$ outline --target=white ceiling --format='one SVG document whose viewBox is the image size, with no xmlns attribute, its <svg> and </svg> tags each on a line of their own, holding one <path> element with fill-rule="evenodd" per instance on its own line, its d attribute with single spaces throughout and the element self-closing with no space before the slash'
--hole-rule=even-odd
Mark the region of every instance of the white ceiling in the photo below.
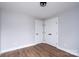
<svg viewBox="0 0 79 59">
<path fill-rule="evenodd" d="M 72 2 L 74 3 L 68 2 L 48 2 L 46 6 L 45 7 L 41 7 L 39 2 L 2 2 L 4 3 L 0 3 L 1 4 L 0 7 L 1 7 L 6 10 L 13 11 L 26 13 L 26 14 L 35 18 L 42 19 L 46 19 L 51 17 L 56 16 L 64 11 L 65 11 L 74 7 L 78 5 L 79 3 L 77 2 Z"/>
</svg>

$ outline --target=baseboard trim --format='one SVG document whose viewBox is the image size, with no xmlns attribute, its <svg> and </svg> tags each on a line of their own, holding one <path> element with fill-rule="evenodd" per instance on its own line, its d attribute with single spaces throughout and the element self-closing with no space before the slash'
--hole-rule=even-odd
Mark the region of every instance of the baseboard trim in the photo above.
<svg viewBox="0 0 79 59">
<path fill-rule="evenodd" d="M 0 54 L 1 54 L 11 51 L 23 48 L 33 46 L 41 43 L 45 43 L 45 42 L 36 42 L 38 43 L 33 43 L 26 45 L 15 48 L 10 49 L 1 51 Z M 79 54 L 78 54 L 73 51 L 71 51 L 67 49 L 62 48 L 58 46 L 54 46 L 59 49 L 67 52 L 74 55 L 79 56 Z M 50 45 L 52 44 L 50 44 L 46 42 L 48 44 Z M 52 45 L 52 46 L 53 46 L 54 45 Z"/>
<path fill-rule="evenodd" d="M 42 42 L 36 42 L 38 43 L 33 43 L 26 45 L 21 46 L 16 48 L 13 48 L 6 50 L 1 51 L 0 54 L 2 54 L 8 52 L 19 49 L 32 46 L 36 45 Z"/>
<path fill-rule="evenodd" d="M 79 56 L 79 54 L 76 53 L 75 50 L 73 51 L 66 49 L 62 48 L 58 46 L 56 47 L 61 50 L 62 50 L 74 55 Z"/>
<path fill-rule="evenodd" d="M 63 48 L 59 47 L 60 46 L 53 45 L 47 42 L 43 42 L 46 43 L 55 47 L 59 49 L 69 53 L 73 55 L 79 56 L 79 54 L 76 53 L 75 50 L 73 51 Z"/>
</svg>

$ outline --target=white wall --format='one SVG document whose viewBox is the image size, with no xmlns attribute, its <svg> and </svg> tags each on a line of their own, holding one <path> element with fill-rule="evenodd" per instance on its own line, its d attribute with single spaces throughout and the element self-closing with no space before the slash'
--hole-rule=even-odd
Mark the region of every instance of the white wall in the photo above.
<svg viewBox="0 0 79 59">
<path fill-rule="evenodd" d="M 0 52 L 1 50 L 1 8 L 0 10 Z"/>
<path fill-rule="evenodd" d="M 59 42 L 58 40 L 59 44 L 58 43 L 59 47 L 60 47 L 67 50 L 71 51 L 78 54 L 79 56 L 79 8 L 74 8 L 74 9 L 64 13 L 65 14 L 59 15 L 59 27 L 58 25 L 59 29 L 58 27 L 59 31 L 58 30 L 59 34 L 58 33 L 59 37 Z"/>
<path fill-rule="evenodd" d="M 30 44 L 35 43 L 35 38 L 34 40 L 35 35 L 34 37 L 35 31 L 35 24 L 33 23 L 35 23 L 33 18 L 31 18 L 24 14 L 20 13 L 5 11 L 3 11 L 1 17 L 1 21 L 2 19 L 1 24 L 1 51 L 4 51 L 17 48 L 20 47 Z"/>
<path fill-rule="evenodd" d="M 56 17 L 51 19 L 45 20 L 45 39 L 46 43 L 53 45 L 53 46 L 57 46 L 58 44 L 58 17 Z M 49 35 L 50 34 L 52 35 Z"/>
</svg>

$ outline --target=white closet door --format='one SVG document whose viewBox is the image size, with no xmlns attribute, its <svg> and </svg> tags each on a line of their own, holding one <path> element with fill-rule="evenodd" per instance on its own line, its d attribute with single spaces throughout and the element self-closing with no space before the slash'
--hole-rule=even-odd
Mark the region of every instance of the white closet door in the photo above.
<svg viewBox="0 0 79 59">
<path fill-rule="evenodd" d="M 35 41 L 38 42 L 42 42 L 43 38 L 43 21 L 41 20 L 35 20 Z"/>
<path fill-rule="evenodd" d="M 47 43 L 53 45 L 53 46 L 57 46 L 58 44 L 58 18 L 55 18 L 47 20 L 45 22 L 45 38 Z"/>
</svg>

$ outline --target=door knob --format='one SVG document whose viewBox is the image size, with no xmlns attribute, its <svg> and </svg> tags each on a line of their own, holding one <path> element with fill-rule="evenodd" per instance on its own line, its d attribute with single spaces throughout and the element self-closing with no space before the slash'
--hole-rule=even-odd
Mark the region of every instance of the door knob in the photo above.
<svg viewBox="0 0 79 59">
<path fill-rule="evenodd" d="M 48 35 L 52 35 L 50 32 Z"/>
<path fill-rule="evenodd" d="M 36 35 L 39 35 L 39 33 L 36 33 Z"/>
</svg>

